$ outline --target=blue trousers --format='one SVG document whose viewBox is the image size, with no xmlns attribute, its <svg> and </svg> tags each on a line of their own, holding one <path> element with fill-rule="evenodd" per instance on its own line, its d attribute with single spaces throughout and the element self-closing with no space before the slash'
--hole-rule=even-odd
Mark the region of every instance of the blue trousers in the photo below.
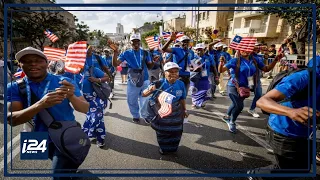
<svg viewBox="0 0 320 180">
<path fill-rule="evenodd" d="M 73 163 L 69 158 L 65 156 L 58 150 L 54 144 L 54 143 L 50 142 L 48 146 L 49 152 L 48 150 L 49 155 L 49 159 L 53 160 L 52 161 L 52 166 L 53 172 L 54 174 L 61 173 L 76 173 L 77 169 L 78 169 L 79 165 Z M 53 180 L 70 180 L 73 178 L 69 177 L 54 177 Z"/>
<path fill-rule="evenodd" d="M 254 93 L 254 97 L 251 105 L 250 110 L 254 110 L 256 107 L 256 102 L 261 98 L 262 94 L 262 89 L 261 85 L 258 85 L 255 89 Z"/>
<path fill-rule="evenodd" d="M 147 99 L 147 97 L 142 97 L 142 91 L 147 88 L 149 84 L 149 80 L 144 81 L 144 84 L 140 87 L 136 87 L 129 79 L 127 86 L 127 101 L 131 115 L 134 117 L 132 118 L 140 118 L 140 116 L 141 110 L 144 104 Z"/>
<path fill-rule="evenodd" d="M 227 89 L 228 95 L 230 98 L 232 102 L 227 112 L 227 115 L 230 116 L 230 121 L 231 123 L 235 123 L 236 119 L 243 109 L 244 105 L 244 98 L 241 98 L 239 95 L 235 86 L 229 86 L 228 84 Z"/>
</svg>

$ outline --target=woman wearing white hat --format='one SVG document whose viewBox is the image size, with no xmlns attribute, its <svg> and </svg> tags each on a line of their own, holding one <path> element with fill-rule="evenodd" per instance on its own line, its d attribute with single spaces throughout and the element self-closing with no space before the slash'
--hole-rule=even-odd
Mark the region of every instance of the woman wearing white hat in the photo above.
<svg viewBox="0 0 320 180">
<path fill-rule="evenodd" d="M 197 54 L 195 58 L 200 58 L 196 60 L 195 61 L 190 69 L 193 72 L 190 78 L 190 88 L 192 99 L 192 107 L 195 108 L 200 108 L 200 107 L 204 108 L 208 99 L 210 99 L 212 95 L 211 92 L 209 77 L 211 71 L 216 77 L 217 75 L 217 71 L 216 71 L 214 59 L 209 55 L 204 52 L 206 48 L 204 44 L 201 43 L 196 45 L 195 49 Z"/>
<path fill-rule="evenodd" d="M 159 81 L 151 84 L 149 86 L 142 94 L 145 98 L 146 96 L 153 95 L 147 103 L 149 103 L 147 109 L 149 108 L 149 113 L 155 116 L 151 121 L 151 127 L 156 131 L 157 137 L 158 142 L 160 147 L 159 151 L 162 155 L 171 152 L 176 152 L 178 148 L 181 138 L 183 130 L 183 124 L 184 118 L 188 117 L 188 114 L 186 110 L 186 90 L 183 82 L 179 80 L 179 70 L 181 69 L 177 64 L 172 62 L 169 62 L 164 65 L 165 77 Z"/>
</svg>

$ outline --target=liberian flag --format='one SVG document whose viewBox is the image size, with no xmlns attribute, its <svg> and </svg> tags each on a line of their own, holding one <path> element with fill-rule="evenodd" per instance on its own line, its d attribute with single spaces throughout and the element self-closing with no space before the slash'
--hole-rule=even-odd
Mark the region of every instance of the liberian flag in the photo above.
<svg viewBox="0 0 320 180">
<path fill-rule="evenodd" d="M 66 56 L 65 65 L 65 71 L 76 74 L 78 74 L 85 64 L 87 51 L 87 42 L 85 41 L 79 41 L 69 45 L 68 48 Z"/>
<path fill-rule="evenodd" d="M 26 75 L 25 74 L 22 70 L 19 71 L 14 74 L 14 78 L 15 77 L 18 79 L 22 78 Z"/>
<path fill-rule="evenodd" d="M 53 61 L 65 60 L 65 55 L 66 51 L 63 49 L 48 47 L 44 47 L 44 53 L 47 57 L 48 60 Z"/>
<path fill-rule="evenodd" d="M 238 50 L 250 52 L 252 52 L 257 41 L 257 38 L 253 37 L 243 37 L 236 35 L 231 43 L 229 47 L 233 49 Z"/>
<path fill-rule="evenodd" d="M 47 30 L 44 31 L 44 33 L 50 40 L 51 41 L 54 43 L 55 42 L 59 39 L 57 36 L 47 29 Z"/>
<path fill-rule="evenodd" d="M 162 118 L 171 114 L 172 112 L 172 103 L 173 99 L 175 96 L 164 91 L 159 94 L 158 100 L 161 105 L 160 109 L 158 111 L 159 114 L 161 118 Z"/>
<path fill-rule="evenodd" d="M 162 36 L 165 41 L 168 41 L 170 39 L 171 33 L 172 32 L 162 32 Z M 184 32 L 178 32 L 176 35 L 177 39 L 182 37 L 183 35 L 184 37 Z"/>
<path fill-rule="evenodd" d="M 156 48 L 160 46 L 160 41 L 159 36 L 155 35 L 156 36 L 152 36 L 145 38 L 145 39 L 147 43 L 149 48 Z"/>
</svg>

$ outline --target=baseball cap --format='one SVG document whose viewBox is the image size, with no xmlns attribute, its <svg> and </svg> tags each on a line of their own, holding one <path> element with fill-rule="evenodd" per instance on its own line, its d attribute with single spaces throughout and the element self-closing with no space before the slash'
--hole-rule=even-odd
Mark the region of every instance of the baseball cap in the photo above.
<svg viewBox="0 0 320 180">
<path fill-rule="evenodd" d="M 197 44 L 194 48 L 195 49 L 205 49 L 207 47 L 202 43 Z"/>
<path fill-rule="evenodd" d="M 182 69 L 178 66 L 179 65 L 173 62 L 167 62 L 164 66 L 164 71 L 165 71 L 175 68 Z"/>
<path fill-rule="evenodd" d="M 225 44 L 223 44 L 223 48 L 227 48 L 228 46 Z"/>
<path fill-rule="evenodd" d="M 25 48 L 21 50 L 17 53 L 16 52 L 15 59 L 19 61 L 20 61 L 21 58 L 26 55 L 32 54 L 37 55 L 43 57 L 47 62 L 47 58 L 45 54 L 41 51 L 32 47 L 29 47 Z"/>
<path fill-rule="evenodd" d="M 130 41 L 135 40 L 141 40 L 140 34 L 132 34 L 130 37 Z"/>
<path fill-rule="evenodd" d="M 215 44 L 214 47 L 219 47 L 223 46 L 223 44 L 219 42 L 220 43 Z"/>
<path fill-rule="evenodd" d="M 180 42 L 187 40 L 190 41 L 190 38 L 187 36 L 183 36 L 180 38 Z"/>
</svg>

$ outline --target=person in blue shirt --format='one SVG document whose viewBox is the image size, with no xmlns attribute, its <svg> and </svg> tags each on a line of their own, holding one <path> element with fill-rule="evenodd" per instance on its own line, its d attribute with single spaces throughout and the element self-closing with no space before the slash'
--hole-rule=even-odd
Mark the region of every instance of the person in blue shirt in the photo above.
<svg viewBox="0 0 320 180">
<path fill-rule="evenodd" d="M 183 130 L 183 126 L 184 118 L 188 118 L 188 114 L 186 110 L 186 104 L 185 100 L 187 95 L 184 83 L 182 81 L 178 80 L 180 67 L 176 63 L 172 62 L 169 62 L 164 65 L 165 77 L 161 79 L 156 83 L 151 83 L 148 88 L 143 91 L 142 95 L 146 97 L 150 95 L 154 95 L 150 98 L 154 98 L 155 103 L 160 104 L 159 114 L 151 122 L 151 127 L 156 131 L 157 139 L 160 147 L 159 150 L 160 154 L 166 154 L 172 152 L 176 152 L 178 148 L 181 138 Z"/>
<path fill-rule="evenodd" d="M 114 79 L 116 75 L 116 70 L 112 65 L 112 56 L 110 55 L 110 51 L 106 49 L 104 51 L 104 55 L 102 57 L 105 61 L 107 65 L 108 70 L 110 73 L 111 79 L 109 84 L 111 88 L 110 98 L 113 98 L 114 96 L 113 92 L 114 86 Z"/>
<path fill-rule="evenodd" d="M 107 64 L 106 59 L 103 58 L 99 55 L 95 53 L 93 47 L 88 45 L 87 54 L 85 65 L 91 67 L 89 66 L 93 66 L 105 72 L 108 76 L 108 81 L 106 82 L 110 82 L 110 81 L 112 77 L 108 67 L 108 62 Z M 99 61 L 100 59 L 100 63 Z"/>
<path fill-rule="evenodd" d="M 262 71 L 264 72 L 268 72 L 272 70 L 275 66 L 278 61 L 280 56 L 282 56 L 282 54 L 279 54 L 279 55 L 275 57 L 275 59 L 272 63 L 267 66 L 264 64 L 264 60 L 263 56 L 258 54 L 260 50 L 259 49 L 259 44 L 256 44 L 252 53 L 250 56 L 250 57 L 255 63 L 257 70 L 253 77 L 253 85 L 252 90 L 254 93 L 254 97 L 250 108 L 248 111 L 248 113 L 252 115 L 253 117 L 258 118 L 261 116 L 255 111 L 256 105 L 257 100 L 262 96 L 262 87 L 261 83 Z"/>
<path fill-rule="evenodd" d="M 172 53 L 167 53 L 166 51 L 165 55 L 164 64 L 168 62 L 176 62 L 176 56 Z M 173 47 L 176 48 L 180 48 L 182 44 L 181 42 L 178 42 L 174 44 Z"/>
<path fill-rule="evenodd" d="M 209 81 L 210 73 L 212 70 L 217 77 L 217 72 L 213 70 L 215 67 L 215 63 L 213 57 L 205 53 L 205 45 L 201 43 L 196 45 L 195 49 L 197 54 L 195 57 L 196 59 L 194 63 L 192 63 L 190 70 L 193 71 L 190 78 L 190 88 L 192 99 L 192 108 L 200 108 L 200 107 L 204 108 L 206 104 L 207 100 L 209 100 L 211 96 L 211 90 Z"/>
<path fill-rule="evenodd" d="M 113 66 L 116 67 L 122 63 L 122 62 L 126 61 L 129 69 L 129 75 L 127 91 L 127 101 L 129 108 L 130 112 L 133 117 L 133 122 L 138 123 L 140 119 L 141 108 L 147 98 L 141 96 L 142 91 L 149 85 L 149 80 L 148 69 L 151 69 L 153 67 L 154 63 L 150 56 L 148 52 L 140 48 L 141 44 L 141 38 L 139 34 L 131 34 L 130 39 L 132 48 L 125 51 L 118 56 L 118 50 L 116 45 L 109 41 L 109 45 L 117 48 L 114 49 L 113 62 Z"/>
<path fill-rule="evenodd" d="M 305 91 L 310 84 L 310 89 L 312 84 L 309 80 L 310 76 L 308 70 L 303 70 L 292 74 L 282 79 L 280 83 L 275 86 L 275 88 L 260 98 L 257 102 L 257 106 L 270 114 L 268 122 L 267 132 L 267 138 L 273 149 L 277 162 L 277 167 L 283 171 L 277 171 L 280 173 L 308 173 L 309 171 L 312 156 L 309 157 L 309 153 L 311 154 L 311 148 L 308 144 L 313 144 L 308 141 L 312 128 L 311 126 L 313 118 L 310 118 L 315 110 L 316 112 L 317 125 L 319 123 L 320 113 L 320 104 L 316 102 L 316 109 L 312 109 L 313 101 L 320 102 L 320 56 L 317 56 L 316 59 L 311 59 L 307 65 L 309 68 L 313 68 L 314 61 L 316 61 L 316 79 L 312 79 L 313 83 L 316 83 L 316 96 L 310 95 Z"/>
<path fill-rule="evenodd" d="M 223 73 L 228 70 L 232 69 L 231 73 L 231 77 L 228 82 L 227 86 L 228 95 L 232 102 L 232 103 L 229 108 L 225 117 L 224 115 L 224 119 L 228 126 L 230 131 L 233 133 L 237 132 L 236 131 L 236 123 L 235 123 L 238 116 L 241 112 L 244 106 L 243 102 L 245 98 L 240 96 L 238 92 L 240 86 L 241 87 L 245 89 L 249 89 L 248 78 L 249 77 L 253 76 L 256 71 L 256 67 L 252 59 L 249 59 L 250 52 L 242 51 L 240 51 L 240 55 L 238 51 L 238 57 L 232 59 L 225 64 L 224 63 L 224 57 L 221 57 L 218 72 Z M 240 61 L 240 67 L 238 68 L 237 69 L 238 61 Z M 236 71 L 238 71 L 238 77 L 236 77 Z"/>
<path fill-rule="evenodd" d="M 105 125 L 103 117 L 103 111 L 106 107 L 107 106 L 107 102 L 99 98 L 95 92 L 94 91 L 92 85 L 92 83 L 105 83 L 108 79 L 107 75 L 104 72 L 97 68 L 92 66 L 90 67 L 86 65 L 83 70 L 82 73 L 82 79 L 80 83 L 81 89 L 85 98 L 89 103 L 90 104 L 90 108 L 86 115 L 86 119 L 83 125 L 83 131 L 87 134 L 89 138 L 95 138 L 97 141 L 97 145 L 98 147 L 103 148 L 105 144 L 105 135 L 106 137 Z M 90 70 L 92 70 L 92 75 L 90 74 Z"/>
<path fill-rule="evenodd" d="M 225 53 L 226 57 L 227 62 L 228 61 L 232 58 L 231 55 L 227 52 L 228 50 L 228 46 L 225 44 L 223 44 L 223 49 L 221 50 Z"/>
<path fill-rule="evenodd" d="M 189 37 L 185 36 L 181 37 L 180 42 L 182 42 L 181 48 L 169 48 L 169 45 L 174 41 L 177 39 L 176 34 L 174 31 L 171 35 L 170 40 L 166 42 L 162 49 L 164 52 L 173 53 L 171 54 L 175 55 L 175 60 L 177 61 L 172 61 L 178 64 L 181 68 L 179 72 L 180 80 L 182 80 L 184 83 L 187 90 L 189 88 L 190 80 L 190 72 L 187 71 L 187 69 L 190 65 L 191 64 L 191 60 L 194 59 L 194 53 L 193 51 L 189 49 L 190 39 Z"/>
<path fill-rule="evenodd" d="M 53 118 L 60 121 L 75 121 L 74 110 L 85 113 L 89 110 L 89 105 L 81 94 L 80 90 L 71 79 L 56 75 L 51 74 L 47 72 L 48 62 L 47 58 L 43 52 L 31 47 L 27 47 L 17 53 L 16 57 L 26 75 L 24 79 L 26 86 L 27 96 L 26 98 L 19 93 L 19 87 L 17 82 L 8 83 L 7 87 L 8 111 L 7 121 L 11 126 L 15 126 L 29 122 L 33 125 L 31 129 L 36 132 L 48 132 L 47 128 L 37 114 L 44 109 L 48 109 Z M 72 160 L 68 158 L 59 151 L 51 140 L 49 139 L 48 149 L 49 157 L 52 161 L 53 173 L 75 173 L 78 167 Z M 40 99 L 36 103 L 32 104 L 31 99 L 31 93 L 33 93 Z M 59 177 L 55 177 L 56 180 L 60 179 Z"/>
<path fill-rule="evenodd" d="M 152 82 L 156 80 L 159 80 L 160 72 L 161 72 L 163 59 L 162 58 L 162 53 L 160 52 L 158 48 L 153 48 L 149 50 L 150 55 L 155 62 L 154 61 L 154 65 L 153 68 L 149 70 L 149 81 Z"/>
<path fill-rule="evenodd" d="M 229 59 L 227 59 L 227 55 L 222 50 L 223 45 L 225 45 L 221 42 L 225 40 L 223 39 L 219 40 L 216 40 L 209 44 L 208 47 L 208 53 L 213 56 L 215 61 L 216 67 L 216 69 L 218 69 L 220 57 L 223 56 L 226 61 L 229 61 Z M 214 94 L 216 90 L 216 86 L 218 85 L 219 91 L 222 96 L 225 96 L 225 88 L 226 86 L 224 82 L 224 75 L 219 73 L 218 75 L 219 77 L 219 83 L 217 84 L 213 84 L 212 86 L 213 96 L 214 97 L 216 96 Z M 211 78 L 213 78 L 212 76 Z"/>
</svg>

